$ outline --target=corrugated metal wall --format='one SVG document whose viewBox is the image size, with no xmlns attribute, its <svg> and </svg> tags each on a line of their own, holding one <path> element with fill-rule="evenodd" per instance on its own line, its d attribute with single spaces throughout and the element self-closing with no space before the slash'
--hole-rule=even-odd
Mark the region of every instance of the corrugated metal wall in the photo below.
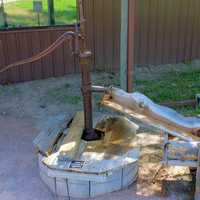
<svg viewBox="0 0 200 200">
<path fill-rule="evenodd" d="M 200 0 L 136 0 L 135 25 L 135 56 L 135 60 L 136 64 L 161 64 L 174 63 L 182 61 L 200 58 L 200 17 L 199 12 L 200 4 Z M 88 43 L 93 53 L 93 58 L 94 68 L 109 71 L 117 69 L 119 65 L 120 51 L 120 10 L 121 0 L 85 0 L 85 11 L 87 23 L 87 31 Z M 10 63 L 30 56 L 46 48 L 60 35 L 67 30 L 71 30 L 72 27 L 54 28 L 13 31 L 0 31 L 0 68 Z M 40 61 L 32 64 L 11 70 L 7 73 L 0 75 L 1 82 L 17 82 L 44 78 L 78 72 L 79 70 L 75 63 L 68 43 L 66 43 L 53 53 Z"/>
<path fill-rule="evenodd" d="M 32 56 L 40 52 L 45 49 L 57 39 L 61 35 L 66 31 L 73 30 L 73 27 L 68 26 L 70 27 L 58 28 L 30 29 L 22 30 L 0 31 L 0 69 L 5 66 L 12 63 Z M 62 44 L 60 48 L 44 58 L 36 62 L 31 64 L 27 64 L 21 67 L 17 67 L 12 69 L 7 72 L 0 74 L 0 79 L 1 83 L 20 82 L 51 77 L 55 77 L 65 75 L 63 74 L 75 73 L 79 71 L 77 68 L 71 51 L 69 42 L 66 42 Z"/>
<path fill-rule="evenodd" d="M 135 14 L 135 56 L 135 60 L 136 64 L 159 64 L 174 63 L 186 60 L 200 58 L 200 17 L 199 12 L 200 4 L 200 0 L 135 0 L 136 5 Z M 120 48 L 119 44 L 120 34 L 120 0 L 86 0 L 87 4 L 86 9 L 88 24 L 89 36 L 94 39 L 90 41 L 90 45 L 95 52 L 95 63 L 97 66 L 118 67 L 119 63 L 119 54 Z"/>
</svg>

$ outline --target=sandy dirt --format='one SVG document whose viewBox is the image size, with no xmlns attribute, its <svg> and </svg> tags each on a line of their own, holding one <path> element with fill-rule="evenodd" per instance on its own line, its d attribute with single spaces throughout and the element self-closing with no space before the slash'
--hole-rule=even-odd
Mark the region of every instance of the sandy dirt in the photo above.
<svg viewBox="0 0 200 200">
<path fill-rule="evenodd" d="M 0 199 L 7 200 L 13 200 L 17 199 L 24 200 L 47 200 L 56 199 L 41 181 L 38 174 L 37 161 L 32 142 L 45 123 L 51 117 L 59 114 L 72 113 L 82 109 L 82 102 L 80 88 L 80 75 L 72 75 L 66 77 L 49 79 L 40 81 L 36 81 L 5 86 L 0 86 L 0 125 L 1 129 L 0 140 L 0 157 L 1 161 L 0 168 Z M 97 200 L 109 200 L 113 199 L 118 200 L 136 200 L 155 199 L 186 200 L 193 199 L 193 185 L 191 176 L 188 168 L 179 168 L 175 167 L 163 168 L 160 163 L 162 156 L 162 152 L 161 147 L 163 138 L 160 134 L 153 131 L 146 126 L 140 125 L 141 127 L 138 133 L 142 150 L 140 162 L 140 168 L 138 182 L 123 191 L 115 192 L 95 199 Z M 99 83 L 113 81 L 109 79 L 109 74 L 93 74 L 94 82 Z M 94 95 L 94 111 L 99 111 L 111 114 L 113 113 L 106 109 L 99 109 L 97 103 L 101 97 Z"/>
</svg>

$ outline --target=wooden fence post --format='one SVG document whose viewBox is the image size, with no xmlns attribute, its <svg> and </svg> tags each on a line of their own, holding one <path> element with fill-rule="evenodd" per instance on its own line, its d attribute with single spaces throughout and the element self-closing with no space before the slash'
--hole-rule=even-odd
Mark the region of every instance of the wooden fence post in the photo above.
<svg viewBox="0 0 200 200">
<path fill-rule="evenodd" d="M 49 25 L 51 26 L 55 25 L 55 19 L 54 4 L 54 0 L 48 0 L 48 17 Z"/>
</svg>

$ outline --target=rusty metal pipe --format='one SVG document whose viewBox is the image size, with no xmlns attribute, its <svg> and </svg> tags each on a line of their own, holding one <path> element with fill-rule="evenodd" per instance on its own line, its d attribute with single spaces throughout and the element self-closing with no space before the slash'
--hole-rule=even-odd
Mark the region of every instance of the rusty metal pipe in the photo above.
<svg viewBox="0 0 200 200">
<path fill-rule="evenodd" d="M 101 138 L 101 133 L 97 132 L 93 127 L 92 103 L 92 90 L 91 81 L 90 66 L 90 62 L 92 54 L 87 48 L 86 42 L 85 23 L 83 8 L 83 1 L 81 0 L 77 0 L 78 12 L 79 17 L 80 29 L 81 40 L 80 41 L 77 35 L 76 50 L 76 52 L 79 52 L 79 62 L 81 70 L 82 78 L 82 90 L 83 98 L 84 112 L 85 128 L 82 139 L 86 140 L 87 141 L 97 140 Z"/>
</svg>

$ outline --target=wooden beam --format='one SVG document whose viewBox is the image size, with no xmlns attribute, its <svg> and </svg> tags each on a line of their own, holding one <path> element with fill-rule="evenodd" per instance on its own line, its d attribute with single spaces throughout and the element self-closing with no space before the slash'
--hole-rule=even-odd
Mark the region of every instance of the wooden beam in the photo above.
<svg viewBox="0 0 200 200">
<path fill-rule="evenodd" d="M 170 101 L 161 103 L 161 105 L 170 107 L 174 108 L 179 107 L 189 106 L 196 107 L 197 105 L 197 103 L 195 99 L 191 99 L 191 100 L 176 101 Z"/>
<path fill-rule="evenodd" d="M 55 19 L 54 4 L 54 0 L 48 0 L 48 21 L 50 26 L 56 25 L 55 24 Z"/>
<path fill-rule="evenodd" d="M 120 45 L 120 85 L 122 89 L 127 91 L 127 75 L 126 77 L 127 71 L 127 52 L 128 34 L 128 1 L 130 0 L 121 0 L 121 28 Z"/>
</svg>

